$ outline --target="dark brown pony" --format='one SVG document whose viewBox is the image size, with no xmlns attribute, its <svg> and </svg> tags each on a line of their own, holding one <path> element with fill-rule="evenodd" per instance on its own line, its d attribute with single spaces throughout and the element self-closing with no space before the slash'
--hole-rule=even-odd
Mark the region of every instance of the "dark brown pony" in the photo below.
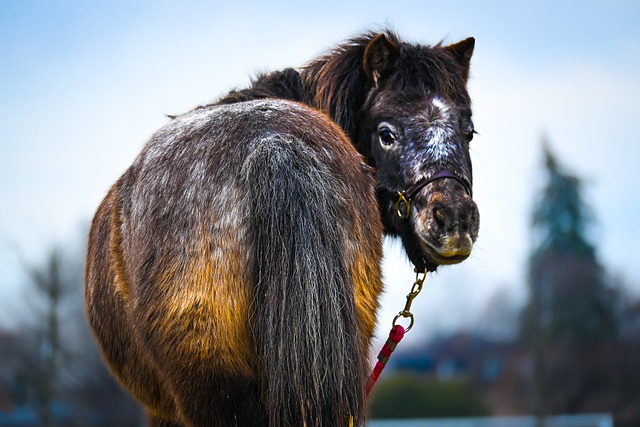
<svg viewBox="0 0 640 427">
<path fill-rule="evenodd" d="M 90 233 L 86 277 L 87 316 L 114 376 L 146 407 L 152 426 L 260 425 L 281 426 L 344 426 L 352 416 L 357 426 L 365 421 L 364 385 L 368 371 L 368 347 L 373 334 L 381 287 L 382 232 L 400 236 L 410 260 L 420 269 L 435 270 L 438 265 L 457 263 L 468 257 L 478 232 L 478 211 L 471 197 L 471 165 L 468 146 L 474 132 L 466 83 L 474 42 L 472 38 L 450 46 L 426 46 L 407 44 L 389 31 L 355 38 L 298 71 L 289 69 L 258 77 L 249 88 L 232 92 L 217 102 L 177 117 L 154 134 L 134 163 L 112 187 L 94 217 Z M 412 203 L 397 210 L 398 191 Z"/>
</svg>

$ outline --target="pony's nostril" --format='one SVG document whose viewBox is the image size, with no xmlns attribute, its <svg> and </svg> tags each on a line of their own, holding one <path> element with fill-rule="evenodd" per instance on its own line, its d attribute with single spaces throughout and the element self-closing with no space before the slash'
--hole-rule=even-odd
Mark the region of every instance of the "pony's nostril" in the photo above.
<svg viewBox="0 0 640 427">
<path fill-rule="evenodd" d="M 433 209 L 432 213 L 432 217 L 436 225 L 440 228 L 444 228 L 446 225 L 446 214 L 444 210 L 444 209 L 437 207 Z"/>
<path fill-rule="evenodd" d="M 462 221 L 460 221 L 459 228 L 460 226 L 460 231 L 464 233 L 470 233 L 471 226 L 473 222 L 473 213 L 469 213 L 464 216 Z"/>
</svg>

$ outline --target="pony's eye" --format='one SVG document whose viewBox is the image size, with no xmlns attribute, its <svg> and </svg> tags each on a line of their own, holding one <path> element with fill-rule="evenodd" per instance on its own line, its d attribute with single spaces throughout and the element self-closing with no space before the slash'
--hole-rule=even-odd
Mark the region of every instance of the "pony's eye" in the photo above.
<svg viewBox="0 0 640 427">
<path fill-rule="evenodd" d="M 475 134 L 477 134 L 477 133 L 473 127 L 471 127 L 464 136 L 467 143 L 471 142 L 473 139 Z"/>
<path fill-rule="evenodd" d="M 474 133 L 472 130 L 472 132 L 468 132 L 466 136 L 466 140 L 467 142 L 471 142 L 474 136 L 475 131 Z"/>
<path fill-rule="evenodd" d="M 379 140 L 382 145 L 387 146 L 391 145 L 397 142 L 397 136 L 393 129 L 389 125 L 381 124 L 378 128 L 378 134 Z"/>
<path fill-rule="evenodd" d="M 379 137 L 382 144 L 386 145 L 390 145 L 396 142 L 396 140 L 397 140 L 395 135 L 391 130 L 387 129 L 383 129 L 379 131 Z"/>
</svg>

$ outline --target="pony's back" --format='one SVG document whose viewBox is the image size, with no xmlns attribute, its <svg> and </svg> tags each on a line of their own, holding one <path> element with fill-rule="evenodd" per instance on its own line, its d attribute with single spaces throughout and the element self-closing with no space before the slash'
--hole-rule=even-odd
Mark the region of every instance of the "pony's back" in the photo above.
<svg viewBox="0 0 640 427">
<path fill-rule="evenodd" d="M 177 118 L 155 134 L 134 163 L 114 185 L 96 213 L 90 235 L 86 281 L 88 316 L 105 356 L 116 376 L 147 408 L 156 425 L 344 425 L 350 415 L 360 422 L 364 420 L 363 392 L 367 347 L 372 334 L 380 287 L 381 227 L 372 174 L 340 129 L 321 113 L 291 102 L 269 100 L 200 108 Z"/>
</svg>

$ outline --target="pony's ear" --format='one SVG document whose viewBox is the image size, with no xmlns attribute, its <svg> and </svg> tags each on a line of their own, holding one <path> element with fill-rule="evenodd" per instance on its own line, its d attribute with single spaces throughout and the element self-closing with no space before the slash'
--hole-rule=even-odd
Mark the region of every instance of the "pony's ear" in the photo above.
<svg viewBox="0 0 640 427">
<path fill-rule="evenodd" d="M 475 41 L 474 37 L 471 37 L 446 47 L 444 48 L 453 55 L 463 68 L 464 72 L 464 77 L 467 81 L 469 73 L 470 60 L 474 51 Z"/>
<path fill-rule="evenodd" d="M 377 87 L 379 80 L 390 74 L 394 67 L 398 58 L 399 50 L 398 46 L 387 38 L 384 34 L 379 34 L 369 42 L 365 49 L 363 63 L 363 67 L 366 73 Z"/>
</svg>

